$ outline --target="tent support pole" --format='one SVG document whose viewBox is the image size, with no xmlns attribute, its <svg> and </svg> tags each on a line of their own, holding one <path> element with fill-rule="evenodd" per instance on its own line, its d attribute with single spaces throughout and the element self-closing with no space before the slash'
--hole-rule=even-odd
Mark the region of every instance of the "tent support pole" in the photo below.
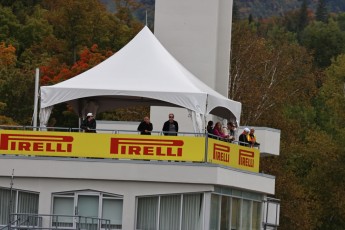
<svg viewBox="0 0 345 230">
<path fill-rule="evenodd" d="M 39 79 L 39 68 L 36 68 L 35 81 L 35 85 L 34 102 L 34 108 L 33 121 L 33 125 L 35 132 L 37 129 L 38 113 L 38 98 L 39 94 L 38 96 Z"/>
</svg>

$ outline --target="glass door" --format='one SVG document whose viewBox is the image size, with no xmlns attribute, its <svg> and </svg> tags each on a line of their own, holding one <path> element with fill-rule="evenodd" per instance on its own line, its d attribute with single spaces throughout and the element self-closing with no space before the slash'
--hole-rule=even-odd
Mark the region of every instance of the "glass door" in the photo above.
<svg viewBox="0 0 345 230">
<path fill-rule="evenodd" d="M 73 217 L 71 216 L 74 216 L 74 197 L 62 196 L 55 196 L 53 200 L 53 209 L 52 226 L 56 228 L 75 228 L 75 221 Z"/>
<path fill-rule="evenodd" d="M 84 229 L 90 229 L 88 230 L 98 229 L 98 225 L 99 211 L 99 195 L 89 195 L 77 194 L 77 199 L 76 209 L 79 221 L 78 220 L 79 228 Z"/>
</svg>

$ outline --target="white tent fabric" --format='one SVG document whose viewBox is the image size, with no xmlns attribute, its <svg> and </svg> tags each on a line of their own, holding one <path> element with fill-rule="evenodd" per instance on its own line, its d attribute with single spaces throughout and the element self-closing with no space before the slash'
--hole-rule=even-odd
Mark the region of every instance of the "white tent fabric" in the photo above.
<svg viewBox="0 0 345 230">
<path fill-rule="evenodd" d="M 147 27 L 144 27 L 128 44 L 115 54 L 91 69 L 73 78 L 51 86 L 41 86 L 41 110 L 44 110 L 56 104 L 64 102 L 70 103 L 82 117 L 83 113 L 83 105 L 92 103 L 97 105 L 97 112 L 103 111 L 125 105 L 137 105 L 137 104 L 174 106 L 183 107 L 204 115 L 211 114 L 225 118 L 239 121 L 241 109 L 241 103 L 228 99 L 212 89 L 202 82 L 179 63 L 161 44 Z M 46 124 L 45 117 L 40 117 L 42 124 Z M 42 111 L 41 114 L 47 114 Z"/>
</svg>

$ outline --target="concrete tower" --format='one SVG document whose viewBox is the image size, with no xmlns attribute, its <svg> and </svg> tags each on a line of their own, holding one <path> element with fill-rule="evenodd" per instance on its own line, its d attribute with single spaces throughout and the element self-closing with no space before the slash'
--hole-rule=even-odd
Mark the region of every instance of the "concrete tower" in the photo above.
<svg viewBox="0 0 345 230">
<path fill-rule="evenodd" d="M 192 73 L 205 83 L 223 95 L 227 97 L 228 93 L 229 70 L 232 14 L 232 10 L 233 0 L 156 0 L 155 11 L 155 18 L 154 31 L 155 35 L 169 52 Z"/>
</svg>

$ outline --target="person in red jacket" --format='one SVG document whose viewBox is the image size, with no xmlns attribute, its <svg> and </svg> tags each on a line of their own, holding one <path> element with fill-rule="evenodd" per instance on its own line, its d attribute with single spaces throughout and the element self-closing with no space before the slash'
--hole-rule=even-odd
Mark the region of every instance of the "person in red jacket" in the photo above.
<svg viewBox="0 0 345 230">
<path fill-rule="evenodd" d="M 213 128 L 213 133 L 214 135 L 219 137 L 225 139 L 229 137 L 229 135 L 225 134 L 224 133 L 222 129 L 222 126 L 220 122 L 217 122 L 215 125 L 214 130 Z"/>
</svg>

